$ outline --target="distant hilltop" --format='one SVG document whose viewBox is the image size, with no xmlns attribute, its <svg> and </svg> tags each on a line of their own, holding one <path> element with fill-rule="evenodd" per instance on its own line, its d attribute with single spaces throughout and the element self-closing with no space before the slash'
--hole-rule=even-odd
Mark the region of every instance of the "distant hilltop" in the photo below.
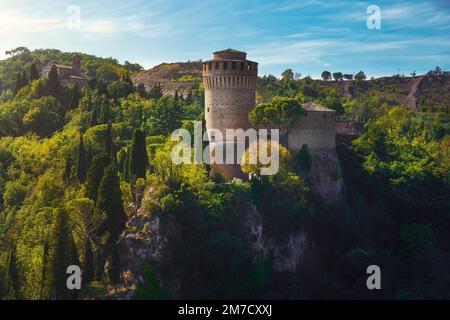
<svg viewBox="0 0 450 320">
<path fill-rule="evenodd" d="M 336 89 L 339 94 L 344 97 L 369 99 L 375 95 L 398 104 L 403 104 L 419 110 L 421 104 L 431 106 L 433 110 L 448 110 L 450 98 L 450 73 L 436 68 L 425 75 L 403 76 L 396 75 L 374 79 L 368 79 L 357 85 L 351 80 L 328 81 L 307 79 L 296 80 L 296 89 L 292 92 L 294 96 L 300 87 L 305 94 L 316 98 L 309 82 L 313 82 L 316 87 Z M 173 95 L 176 91 L 185 96 L 191 88 L 202 88 L 202 60 L 173 63 L 162 63 L 148 70 L 144 70 L 139 64 L 126 61 L 122 65 L 116 58 L 102 58 L 80 52 L 81 71 L 88 79 L 96 77 L 107 83 L 119 80 L 124 72 L 128 72 L 135 85 L 143 84 L 147 89 L 160 84 L 164 94 Z M 17 74 L 29 69 L 32 62 L 35 62 L 39 69 L 47 65 L 53 64 L 71 65 L 73 53 L 60 51 L 56 49 L 38 49 L 31 51 L 24 47 L 19 47 L 6 53 L 11 57 L 0 61 L 0 95 L 4 90 L 13 89 Z M 258 77 L 256 102 L 270 101 L 274 96 L 283 92 L 282 87 L 286 85 L 283 81 L 272 76 Z M 348 74 L 342 74 L 342 79 L 347 79 Z"/>
<path fill-rule="evenodd" d="M 446 108 L 450 99 L 450 78 L 445 71 L 441 75 L 431 72 L 426 75 L 403 76 L 397 75 L 372 79 L 368 79 L 358 85 L 352 80 L 344 80 L 340 81 L 330 80 L 326 81 L 310 79 L 319 86 L 324 86 L 337 89 L 342 96 L 350 98 L 369 98 L 374 94 L 384 96 L 398 104 L 406 105 L 413 109 L 417 109 L 420 100 L 426 100 L 428 105 L 436 105 L 438 109 Z M 160 84 L 162 86 L 164 94 L 173 94 L 177 91 L 184 95 L 190 88 L 194 88 L 202 85 L 202 62 L 201 60 L 190 62 L 163 63 L 148 70 L 132 74 L 131 78 L 135 85 L 143 84 L 147 88 Z M 276 91 L 269 90 L 270 86 L 264 85 L 275 81 L 281 81 L 269 75 L 264 77 L 259 77 L 257 89 L 257 102 L 269 101 L 276 95 Z"/>
<path fill-rule="evenodd" d="M 196 61 L 192 62 L 162 63 L 148 70 L 130 75 L 134 85 L 143 84 L 147 89 L 155 85 L 161 85 L 163 89 L 163 94 L 174 94 L 175 90 L 184 95 L 189 89 L 199 85 L 202 81 L 202 65 L 201 61 Z"/>
</svg>

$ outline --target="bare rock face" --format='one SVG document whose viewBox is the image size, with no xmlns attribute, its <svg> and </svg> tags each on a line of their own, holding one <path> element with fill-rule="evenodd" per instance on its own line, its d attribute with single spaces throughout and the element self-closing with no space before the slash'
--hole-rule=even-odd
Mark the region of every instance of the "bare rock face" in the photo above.
<svg viewBox="0 0 450 320">
<path fill-rule="evenodd" d="M 251 253 L 253 257 L 262 256 L 265 252 L 263 232 L 262 216 L 254 205 L 249 202 L 244 209 L 245 214 L 242 217 L 243 232 Z"/>
<path fill-rule="evenodd" d="M 300 268 L 303 262 L 309 258 L 309 252 L 312 252 L 314 248 L 314 243 L 306 230 L 298 230 L 288 235 L 282 235 L 276 238 L 266 236 L 264 232 L 263 219 L 261 215 L 253 204 L 248 203 L 242 213 L 243 236 L 246 240 L 254 259 L 272 253 L 273 270 L 277 272 L 289 272 L 294 273 Z"/>
<path fill-rule="evenodd" d="M 273 267 L 274 271 L 281 272 L 289 272 L 293 273 L 296 272 L 298 267 L 305 258 L 305 252 L 309 246 L 310 240 L 304 232 L 299 232 L 289 236 L 287 240 L 282 242 L 278 244 L 273 245 Z"/>
<path fill-rule="evenodd" d="M 325 150 L 321 152 L 313 152 L 311 160 L 312 191 L 323 199 L 326 203 L 332 203 L 337 201 L 342 198 L 344 191 L 344 186 L 341 174 L 340 167 L 336 151 L 334 150 Z"/>
<path fill-rule="evenodd" d="M 183 266 L 173 263 L 176 239 L 179 232 L 179 225 L 175 216 L 169 215 L 162 217 L 155 215 L 151 215 L 142 207 L 136 216 L 130 218 L 127 224 L 127 228 L 121 236 L 119 242 L 121 257 L 123 284 L 128 295 L 123 295 L 123 299 L 129 298 L 133 290 L 144 281 L 142 277 L 146 265 L 150 264 L 157 272 L 162 285 L 175 296 L 180 295 L 183 290 L 181 286 L 181 278 Z M 300 229 L 286 234 L 268 236 L 264 229 L 263 216 L 251 202 L 243 203 L 238 219 L 241 227 L 239 233 L 248 247 L 254 261 L 261 257 L 272 256 L 272 267 L 275 272 L 281 272 L 294 273 L 302 269 L 302 264 L 310 259 L 311 254 L 314 250 L 314 243 L 308 231 Z"/>
<path fill-rule="evenodd" d="M 160 270 L 159 267 L 165 261 L 172 258 L 173 254 L 173 240 L 176 234 L 176 222 L 171 216 L 163 218 L 149 215 L 144 208 L 140 208 L 137 215 L 129 220 L 126 231 L 122 234 L 119 242 L 121 253 L 121 261 L 125 286 L 129 288 L 134 288 L 143 282 L 142 276 L 146 265 L 149 264 L 153 266 L 159 275 L 163 286 L 175 293 L 180 290 L 180 285 L 176 266 L 171 269 Z"/>
</svg>

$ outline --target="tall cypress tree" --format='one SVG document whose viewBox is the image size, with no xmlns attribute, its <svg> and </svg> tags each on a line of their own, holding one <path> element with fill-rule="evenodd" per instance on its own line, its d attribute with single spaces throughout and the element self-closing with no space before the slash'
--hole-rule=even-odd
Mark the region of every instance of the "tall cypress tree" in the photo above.
<svg viewBox="0 0 450 320">
<path fill-rule="evenodd" d="M 25 70 L 23 70 L 22 73 L 22 86 L 26 86 L 28 83 L 27 75 Z"/>
<path fill-rule="evenodd" d="M 106 218 L 100 227 L 100 232 L 109 232 L 110 236 L 110 242 L 115 242 L 122 231 L 124 230 L 127 217 L 124 210 L 121 198 L 120 182 L 115 164 L 111 164 L 104 169 L 103 176 L 99 188 L 97 198 L 96 208 L 102 210 L 106 213 Z"/>
<path fill-rule="evenodd" d="M 70 182 L 72 171 L 72 165 L 71 156 L 69 152 L 66 157 L 65 163 L 64 180 L 67 184 Z"/>
<path fill-rule="evenodd" d="M 78 148 L 77 161 L 77 165 L 76 163 L 77 169 L 77 178 L 79 182 L 80 183 L 84 183 L 86 178 L 87 171 L 86 167 L 87 165 L 85 149 L 84 148 L 83 137 L 81 134 Z"/>
<path fill-rule="evenodd" d="M 52 277 L 48 275 L 49 269 L 49 245 L 48 241 L 45 241 L 43 245 L 42 268 L 42 274 L 40 292 L 39 297 L 40 295 L 40 299 L 48 299 L 50 294 L 50 290 L 49 283 Z"/>
<path fill-rule="evenodd" d="M 23 79 L 21 74 L 19 72 L 16 77 L 14 89 L 14 93 L 17 94 L 18 91 L 24 86 L 23 83 Z"/>
<path fill-rule="evenodd" d="M 35 62 L 33 62 L 30 67 L 30 82 L 32 82 L 34 80 L 39 79 L 39 74 L 37 70 L 37 67 Z"/>
<path fill-rule="evenodd" d="M 89 142 L 86 154 L 86 171 L 89 168 L 92 161 L 94 154 L 93 156 L 93 152 L 91 144 Z"/>
<path fill-rule="evenodd" d="M 145 178 L 146 169 L 148 165 L 148 158 L 146 148 L 145 134 L 141 130 L 137 129 L 139 130 L 135 130 L 133 137 L 130 155 L 129 164 L 129 174 L 131 179 L 138 178 Z"/>
<path fill-rule="evenodd" d="M 73 236 L 71 232 L 69 232 L 69 239 L 68 237 L 70 251 L 69 252 L 68 262 L 67 266 L 72 265 L 80 266 L 80 261 L 78 252 Z M 79 292 L 78 290 L 70 290 L 68 297 L 70 299 L 77 299 Z M 66 276 L 67 278 L 67 274 L 66 272 Z"/>
<path fill-rule="evenodd" d="M 97 106 L 95 106 L 92 108 L 90 121 L 89 126 L 89 127 L 93 127 L 97 125 L 98 125 L 97 116 Z"/>
<path fill-rule="evenodd" d="M 112 127 L 111 123 L 108 123 L 105 135 L 105 153 L 111 156 L 112 154 L 113 138 Z"/>
<path fill-rule="evenodd" d="M 109 104 L 106 98 L 105 98 L 101 106 L 100 111 L 100 123 L 105 124 L 109 122 L 110 118 L 110 111 Z"/>
<path fill-rule="evenodd" d="M 108 271 L 108 275 L 111 282 L 114 286 L 116 291 L 117 289 L 117 285 L 120 281 L 120 256 L 119 252 L 118 247 L 114 242 L 110 246 L 110 257 L 109 262 L 110 260 Z"/>
<path fill-rule="evenodd" d="M 86 195 L 96 203 L 98 189 L 102 178 L 105 167 L 109 165 L 111 161 L 109 156 L 105 153 L 100 153 L 93 157 L 91 164 L 87 173 L 86 184 Z"/>
<path fill-rule="evenodd" d="M 83 268 L 83 283 L 87 284 L 93 280 L 94 280 L 95 276 L 95 270 L 94 259 L 91 242 L 87 239 L 86 239 L 84 255 Z"/>
<path fill-rule="evenodd" d="M 123 177 L 125 181 L 129 182 L 129 176 L 130 178 L 129 171 L 129 161 L 130 157 L 129 153 L 130 153 L 129 149 L 127 149 L 124 156 L 123 167 Z"/>
<path fill-rule="evenodd" d="M 47 94 L 55 96 L 57 96 L 59 92 L 60 88 L 60 83 L 58 73 L 55 65 L 52 65 L 52 66 L 49 72 L 47 82 L 46 89 L 47 87 Z"/>
<path fill-rule="evenodd" d="M 52 256 L 53 278 L 53 297 L 56 299 L 70 299 L 74 294 L 68 290 L 66 283 L 67 277 L 66 270 L 69 265 L 78 264 L 78 256 L 71 231 L 69 227 L 67 214 L 63 209 L 57 208 L 55 212 L 52 234 L 52 239 L 54 239 L 54 247 Z"/>
<path fill-rule="evenodd" d="M 79 86 L 76 84 L 75 84 L 72 90 L 69 105 L 70 108 L 73 109 L 77 107 L 78 107 L 79 102 L 81 95 Z"/>
<path fill-rule="evenodd" d="M 118 166 L 117 157 L 117 149 L 115 144 L 113 142 L 112 146 L 111 155 L 112 164 L 113 162 L 114 164 L 120 173 L 120 171 L 121 170 Z"/>
<path fill-rule="evenodd" d="M 20 285 L 18 271 L 17 267 L 16 250 L 16 245 L 14 242 L 10 250 L 8 262 L 7 273 L 7 277 L 9 281 L 9 295 L 15 298 L 16 299 L 20 299 Z"/>
</svg>

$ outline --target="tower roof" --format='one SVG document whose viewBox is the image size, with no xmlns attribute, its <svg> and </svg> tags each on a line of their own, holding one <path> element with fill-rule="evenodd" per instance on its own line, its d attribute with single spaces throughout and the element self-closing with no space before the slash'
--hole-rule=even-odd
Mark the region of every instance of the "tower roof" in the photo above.
<svg viewBox="0 0 450 320">
<path fill-rule="evenodd" d="M 245 53 L 245 52 L 237 50 L 230 48 L 222 50 L 221 50 L 214 52 L 214 54 L 223 53 Z"/>
<path fill-rule="evenodd" d="M 228 49 L 217 51 L 213 53 L 214 60 L 215 59 L 223 59 L 242 60 L 246 60 L 246 57 L 247 53 L 233 49 L 229 48 Z"/>
</svg>

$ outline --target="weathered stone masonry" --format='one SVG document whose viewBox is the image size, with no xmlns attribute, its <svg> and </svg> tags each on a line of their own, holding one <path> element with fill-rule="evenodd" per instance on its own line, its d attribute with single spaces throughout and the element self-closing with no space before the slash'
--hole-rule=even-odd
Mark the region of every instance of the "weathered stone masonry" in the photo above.
<svg viewBox="0 0 450 320">
<path fill-rule="evenodd" d="M 246 129 L 250 128 L 248 117 L 249 112 L 255 107 L 255 98 L 258 67 L 257 63 L 246 59 L 246 53 L 230 49 L 215 52 L 212 60 L 203 62 L 203 81 L 205 89 L 205 115 L 207 129 L 217 129 L 224 133 L 228 129 Z M 296 122 L 289 132 L 287 138 L 287 146 L 290 152 L 294 155 L 300 150 L 303 145 L 307 145 L 312 158 L 311 177 L 314 192 L 320 195 L 327 201 L 333 201 L 338 199 L 342 193 L 343 184 L 339 177 L 339 164 L 335 148 L 336 130 L 336 115 L 335 111 L 313 103 L 307 103 L 302 106 L 305 112 Z M 242 173 L 238 164 L 232 165 L 213 164 L 211 173 L 220 173 L 226 176 L 242 178 Z M 218 141 L 213 135 L 209 136 L 211 154 L 221 144 L 224 150 L 226 145 L 235 141 L 226 141 L 226 137 Z"/>
</svg>

